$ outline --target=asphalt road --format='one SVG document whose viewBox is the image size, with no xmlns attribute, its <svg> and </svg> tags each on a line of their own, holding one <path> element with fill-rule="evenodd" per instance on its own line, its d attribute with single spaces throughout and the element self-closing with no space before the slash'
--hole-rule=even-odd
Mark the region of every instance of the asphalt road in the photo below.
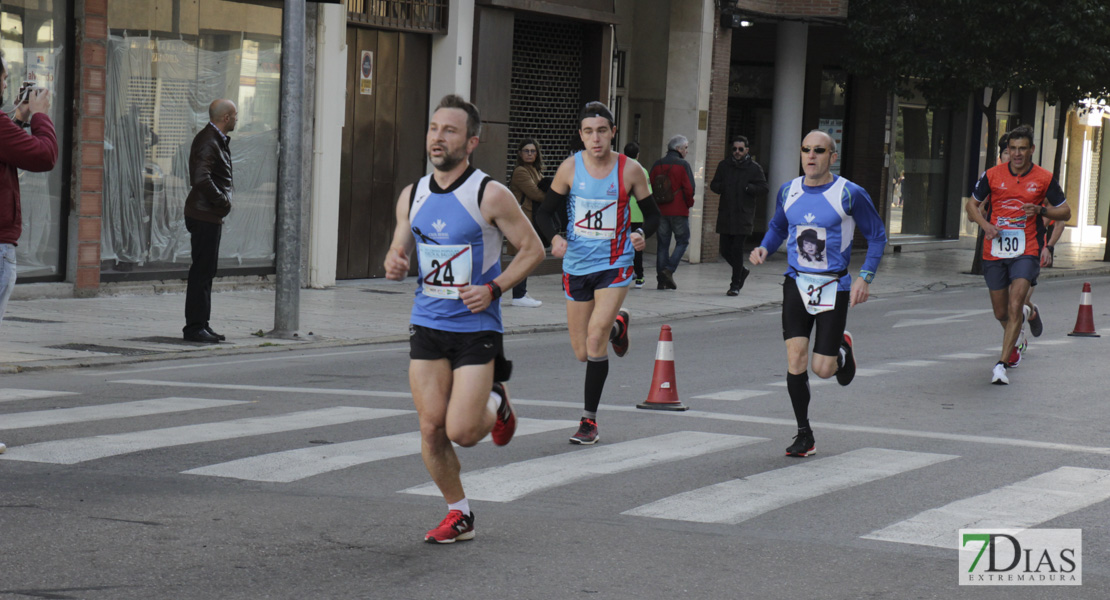
<svg viewBox="0 0 1110 600">
<path fill-rule="evenodd" d="M 422 537 L 446 512 L 419 458 L 417 422 L 408 393 L 407 346 L 395 344 L 260 356 L 250 355 L 6 376 L 0 395 L 0 439 L 11 447 L 0 459 L 0 598 L 112 599 L 157 598 L 1104 598 L 1110 596 L 1110 447 L 1105 416 L 1105 339 L 1067 337 L 1076 317 L 1081 281 L 1046 280 L 1036 294 L 1047 325 L 1005 387 L 988 384 L 1002 335 L 982 288 L 874 298 L 849 312 L 861 370 L 851 387 L 814 380 L 811 413 L 819 454 L 802 460 L 782 456 L 796 428 L 784 386 L 785 359 L 778 313 L 772 310 L 672 321 L 678 390 L 689 412 L 637 411 L 649 390 L 660 323 L 632 322 L 632 352 L 613 361 L 599 420 L 602 442 L 592 448 L 568 445 L 580 413 L 584 367 L 574 361 L 564 333 L 507 337 L 506 347 L 517 368 L 509 387 L 523 422 L 517 438 L 504 449 L 485 443 L 459 452 L 478 530 L 475 541 L 446 546 L 424 545 Z M 957 529 L 972 524 L 1082 530 L 1082 587 L 959 587 Z M 1110 298 L 1096 298 L 1095 323 L 1106 325 Z"/>
</svg>

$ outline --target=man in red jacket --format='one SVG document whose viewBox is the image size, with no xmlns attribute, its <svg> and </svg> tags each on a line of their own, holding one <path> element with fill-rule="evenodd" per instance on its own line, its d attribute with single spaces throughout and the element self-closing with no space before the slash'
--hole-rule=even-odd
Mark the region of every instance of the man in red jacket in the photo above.
<svg viewBox="0 0 1110 600">
<path fill-rule="evenodd" d="M 693 172 L 685 158 L 689 143 L 685 136 L 675 135 L 668 141 L 668 153 L 654 163 L 650 174 L 653 187 L 659 175 L 665 175 L 670 181 L 670 187 L 674 196 L 673 201 L 659 205 L 661 217 L 657 234 L 657 273 L 658 289 L 678 289 L 673 276 L 689 244 L 690 232 L 688 220 L 689 210 L 694 204 Z M 670 252 L 670 241 L 673 233 L 675 240 L 675 249 Z"/>
<path fill-rule="evenodd" d="M 18 169 L 35 172 L 44 172 L 52 169 L 57 161 L 58 149 L 53 123 L 45 113 L 50 107 L 49 91 L 34 87 L 16 107 L 14 121 L 0 116 L 0 322 L 16 280 L 16 246 L 22 232 L 22 221 Z M 0 97 L 7 91 L 9 74 L 8 63 L 0 55 Z M 0 454 L 6 450 L 6 446 L 0 442 Z M 30 135 L 24 129 L 25 125 L 30 127 Z"/>
</svg>

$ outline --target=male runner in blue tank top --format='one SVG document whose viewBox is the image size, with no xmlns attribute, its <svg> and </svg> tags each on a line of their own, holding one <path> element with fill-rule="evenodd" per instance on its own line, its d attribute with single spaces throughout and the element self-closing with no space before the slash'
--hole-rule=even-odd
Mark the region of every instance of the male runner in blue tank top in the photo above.
<svg viewBox="0 0 1110 600">
<path fill-rule="evenodd" d="M 804 176 L 782 185 L 778 192 L 775 212 L 761 245 L 751 252 L 750 261 L 755 265 L 762 264 L 770 253 L 786 241 L 788 269 L 783 287 L 782 326 L 788 357 L 787 387 L 798 425 L 798 434 L 786 452 L 787 456 L 804 457 L 815 453 L 815 441 L 808 419 L 810 396 L 808 361 L 810 335 L 816 323 L 816 337 L 813 348 L 812 367 L 815 374 L 825 380 L 835 374 L 840 385 L 849 385 L 856 372 L 852 335 L 845 329 L 848 308 L 869 299 L 869 287 L 881 259 L 886 242 L 884 226 L 867 192 L 857 185 L 831 172 L 830 168 L 837 155 L 835 141 L 825 132 L 815 130 L 806 135 L 802 143 L 801 156 Z M 857 225 L 867 241 L 867 255 L 854 283 L 848 273 L 854 232 Z"/>
<path fill-rule="evenodd" d="M 643 250 L 645 238 L 658 228 L 659 212 L 651 196 L 644 170 L 637 161 L 612 151 L 612 142 L 616 130 L 611 112 L 601 102 L 589 102 L 579 114 L 579 135 L 586 148 L 563 161 L 541 206 L 536 221 L 543 234 L 552 240 L 552 254 L 563 259 L 563 287 L 567 302 L 568 329 L 575 357 L 587 364 L 584 394 L 584 410 L 579 429 L 569 440 L 574 444 L 594 444 L 599 440 L 596 414 L 608 372 L 608 344 L 611 340 L 616 356 L 624 356 L 629 348 L 629 312 L 620 308 L 634 277 L 633 259 L 635 250 Z M 645 219 L 642 230 L 631 231 L 629 201 L 634 195 Z M 569 220 L 566 232 L 558 232 L 555 214 L 565 210 Z"/>
<path fill-rule="evenodd" d="M 543 260 L 543 245 L 509 190 L 469 164 L 469 156 L 478 145 L 481 122 L 477 108 L 459 97 L 452 94 L 443 98 L 430 120 L 425 147 L 435 171 L 402 190 L 396 209 L 397 226 L 384 264 L 387 278 L 402 281 L 409 270 L 409 255 L 416 249 L 419 276 L 410 325 L 410 385 L 420 424 L 422 456 L 430 475 L 448 503 L 448 516 L 424 536 L 427 543 L 450 543 L 474 538 L 474 518 L 460 480 L 460 465 L 451 443 L 470 448 L 490 433 L 495 445 L 507 445 L 516 429 L 516 419 L 503 383 L 508 377 L 502 350 L 501 291 L 517 284 Z M 502 232 L 519 251 L 508 267 L 500 271 Z"/>
</svg>

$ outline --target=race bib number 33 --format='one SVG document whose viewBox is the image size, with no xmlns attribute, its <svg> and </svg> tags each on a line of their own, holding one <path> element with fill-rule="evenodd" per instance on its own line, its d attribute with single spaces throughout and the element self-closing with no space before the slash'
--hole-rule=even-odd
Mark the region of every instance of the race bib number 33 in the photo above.
<svg viewBox="0 0 1110 600">
<path fill-rule="evenodd" d="M 796 278 L 796 283 L 808 313 L 814 315 L 833 309 L 835 305 L 838 288 L 838 278 L 799 272 Z"/>
<path fill-rule="evenodd" d="M 577 236 L 594 239 L 614 239 L 616 232 L 617 210 L 617 202 L 613 200 L 600 200 L 577 198 L 574 203 L 574 231 Z"/>
<path fill-rule="evenodd" d="M 436 298 L 459 299 L 459 289 L 470 284 L 472 271 L 472 253 L 470 245 L 447 245 L 417 244 L 420 273 L 422 277 L 422 294 Z"/>
</svg>

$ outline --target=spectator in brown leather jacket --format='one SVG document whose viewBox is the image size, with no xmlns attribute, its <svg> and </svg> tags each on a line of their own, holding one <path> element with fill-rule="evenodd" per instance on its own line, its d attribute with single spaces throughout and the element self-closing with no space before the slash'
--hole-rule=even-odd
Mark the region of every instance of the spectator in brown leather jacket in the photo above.
<svg viewBox="0 0 1110 600">
<path fill-rule="evenodd" d="M 186 325 L 183 330 L 185 340 L 206 343 L 217 343 L 227 338 L 211 329 L 209 322 L 211 310 L 211 287 L 217 268 L 223 219 L 232 209 L 232 165 L 228 134 L 236 128 L 237 110 L 234 103 L 226 99 L 212 101 L 209 107 L 210 122 L 194 137 L 189 162 L 191 189 L 186 199 L 184 210 L 186 228 L 191 234 L 192 263 L 189 273 L 185 304 Z"/>
</svg>

